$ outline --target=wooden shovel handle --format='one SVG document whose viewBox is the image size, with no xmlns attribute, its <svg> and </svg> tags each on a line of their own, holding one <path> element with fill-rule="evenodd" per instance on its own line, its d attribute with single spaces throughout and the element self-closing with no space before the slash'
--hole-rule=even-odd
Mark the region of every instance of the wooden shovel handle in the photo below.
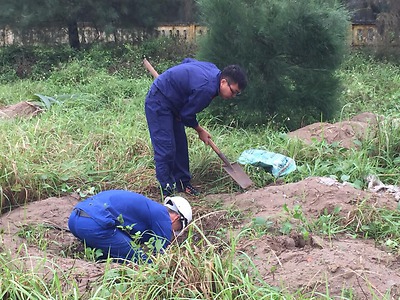
<svg viewBox="0 0 400 300">
<path fill-rule="evenodd" d="M 158 72 L 157 72 L 146 58 L 143 59 L 143 64 L 145 67 L 155 79 L 156 78 L 159 76 Z"/>
<path fill-rule="evenodd" d="M 211 139 L 209 139 L 209 143 L 208 143 L 211 147 L 217 154 L 222 160 L 225 164 L 227 166 L 231 166 L 231 164 L 227 158 L 226 157 L 215 144 Z"/>
</svg>

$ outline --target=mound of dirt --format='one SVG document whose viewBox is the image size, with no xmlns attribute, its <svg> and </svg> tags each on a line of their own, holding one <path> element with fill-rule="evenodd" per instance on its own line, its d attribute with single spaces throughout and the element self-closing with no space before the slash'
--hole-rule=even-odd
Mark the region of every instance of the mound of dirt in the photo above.
<svg viewBox="0 0 400 300">
<path fill-rule="evenodd" d="M 375 245 L 373 241 L 357 239 L 347 236 L 338 235 L 330 239 L 312 235 L 308 241 L 298 234 L 290 236 L 262 235 L 261 237 L 242 242 L 240 249 L 252 257 L 256 266 L 267 283 L 293 292 L 299 290 L 320 292 L 325 293 L 328 284 L 332 296 L 340 296 L 344 288 L 357 295 L 357 299 L 371 299 L 374 294 L 380 300 L 387 291 L 391 289 L 392 296 L 397 298 L 400 285 L 400 271 L 399 257 L 391 254 Z M 311 222 L 324 214 L 333 214 L 336 206 L 340 208 L 339 216 L 351 218 L 352 213 L 361 202 L 369 206 L 396 209 L 397 202 L 392 193 L 375 193 L 358 190 L 347 184 L 343 184 L 329 178 L 314 177 L 295 183 L 277 186 L 271 186 L 234 196 L 226 195 L 219 198 L 229 207 L 233 205 L 253 218 L 261 218 L 275 224 L 288 216 L 282 209 L 285 204 L 289 211 L 293 211 L 296 206 L 300 206 L 305 218 Z M 246 220 L 250 223 L 242 225 L 249 227 L 251 220 Z"/>
<path fill-rule="evenodd" d="M 27 117 L 27 118 L 35 116 L 42 111 L 42 109 L 36 105 L 32 103 L 27 101 L 23 101 L 18 103 L 1 108 L 0 109 L 0 119 L 9 119 L 19 117 Z"/>
<path fill-rule="evenodd" d="M 70 233 L 67 227 L 68 219 L 73 207 L 78 203 L 79 198 L 75 195 L 58 198 L 54 197 L 39 201 L 33 202 L 4 214 L 0 218 L 0 223 L 2 247 L 3 253 L 10 254 L 15 268 L 22 270 L 35 270 L 35 273 L 42 273 L 43 276 L 52 278 L 53 274 L 48 269 L 55 270 L 62 274 L 66 282 L 70 282 L 69 278 L 65 278 L 66 274 L 72 279 L 76 280 L 79 284 L 83 293 L 89 284 L 104 273 L 104 266 L 86 261 L 82 259 L 76 259 L 72 258 L 75 250 L 83 247 L 79 241 Z M 39 235 L 39 231 L 45 235 Z M 40 249 L 47 249 L 45 252 Z"/>
<path fill-rule="evenodd" d="M 340 295 L 344 287 L 362 299 L 371 299 L 373 293 L 379 297 L 390 289 L 393 297 L 400 296 L 397 289 L 400 282 L 400 265 L 397 257 L 379 248 L 370 240 L 357 239 L 347 236 L 339 236 L 329 239 L 313 235 L 308 241 L 294 235 L 286 236 L 274 234 L 265 234 L 241 242 L 239 249 L 252 257 L 256 267 L 267 283 L 293 292 L 297 290 L 326 292 L 327 284 L 332 295 Z M 2 215 L 0 221 L 3 250 L 10 250 L 13 256 L 21 258 L 27 268 L 46 269 L 39 266 L 55 266 L 80 282 L 82 290 L 102 274 L 105 266 L 73 257 L 73 250 L 80 244 L 67 229 L 67 221 L 74 205 L 79 201 L 79 197 L 67 196 L 60 198 L 50 198 L 32 203 Z M 277 186 L 271 186 L 237 195 L 209 195 L 204 199 L 210 203 L 223 202 L 227 209 L 234 207 L 243 212 L 247 217 L 235 226 L 239 228 L 248 227 L 253 218 L 263 218 L 276 223 L 283 218 L 282 206 L 286 204 L 290 211 L 296 205 L 300 205 L 305 218 L 312 220 L 324 213 L 339 207 L 341 216 L 349 216 L 359 202 L 363 201 L 373 206 L 396 209 L 397 202 L 391 193 L 375 193 L 357 190 L 349 185 L 339 183 L 329 178 L 321 178 L 315 177 L 296 183 Z M 27 239 L 35 235 L 28 232 L 37 225 L 47 226 L 46 235 L 47 246 L 46 254 L 37 246 L 27 243 Z M 212 216 L 207 221 L 209 227 L 218 228 L 224 225 L 216 218 Z M 24 241 L 27 247 L 20 248 Z M 46 263 L 42 261 L 46 255 Z"/>
<path fill-rule="evenodd" d="M 292 138 L 296 138 L 308 144 L 310 144 L 316 141 L 321 142 L 323 140 L 329 144 L 337 143 L 344 148 L 357 148 L 358 146 L 356 142 L 357 140 L 361 141 L 375 136 L 376 132 L 377 124 L 383 120 L 383 117 L 369 112 L 365 112 L 355 116 L 351 120 L 339 122 L 333 124 L 327 123 L 315 123 L 301 128 L 295 131 L 288 133 L 288 136 Z"/>
</svg>

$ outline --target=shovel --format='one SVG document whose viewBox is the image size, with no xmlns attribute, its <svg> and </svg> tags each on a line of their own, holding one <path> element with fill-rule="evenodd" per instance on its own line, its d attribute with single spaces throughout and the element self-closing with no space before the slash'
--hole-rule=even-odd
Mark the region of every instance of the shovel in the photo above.
<svg viewBox="0 0 400 300">
<path fill-rule="evenodd" d="M 243 170 L 239 164 L 235 162 L 231 164 L 224 154 L 223 154 L 211 139 L 209 139 L 209 144 L 212 148 L 222 160 L 224 163 L 223 167 L 228 174 L 238 183 L 241 188 L 245 189 L 251 186 L 253 183 L 246 173 Z M 151 74 L 155 78 L 157 78 L 159 74 L 157 72 L 146 58 L 144 58 L 143 63 L 145 67 Z"/>
<path fill-rule="evenodd" d="M 239 184 L 241 188 L 245 189 L 251 186 L 253 183 L 246 173 L 243 170 L 239 164 L 235 162 L 234 163 L 230 163 L 228 159 L 226 157 L 215 144 L 210 138 L 209 140 L 209 144 L 211 147 L 221 159 L 224 163 L 223 167 L 228 174 Z"/>
</svg>

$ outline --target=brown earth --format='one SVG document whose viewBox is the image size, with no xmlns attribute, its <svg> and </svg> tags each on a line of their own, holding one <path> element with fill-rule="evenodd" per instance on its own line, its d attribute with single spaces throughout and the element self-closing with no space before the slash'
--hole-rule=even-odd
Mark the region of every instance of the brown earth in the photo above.
<svg viewBox="0 0 400 300">
<path fill-rule="evenodd" d="M 33 103 L 27 101 L 23 101 L 15 104 L 0 108 L 0 119 L 9 119 L 17 117 L 31 117 L 35 116 L 41 112 L 42 110 L 39 106 Z"/>
<path fill-rule="evenodd" d="M 397 256 L 374 244 L 373 240 L 366 240 L 338 235 L 332 238 L 313 236 L 306 240 L 296 233 L 289 236 L 268 232 L 259 237 L 255 236 L 240 242 L 239 249 L 251 256 L 257 268 L 267 283 L 292 292 L 299 290 L 325 292 L 328 284 L 331 295 L 339 296 L 344 287 L 351 290 L 357 295 L 358 299 L 372 299 L 372 292 L 381 300 L 386 291 L 392 290 L 392 297 L 400 296 L 400 262 Z M 73 257 L 75 252 L 83 247 L 67 230 L 67 221 L 73 206 L 79 201 L 78 197 L 67 196 L 59 198 L 51 198 L 31 203 L 2 215 L 0 219 L 1 237 L 3 250 L 10 250 L 13 257 L 19 258 L 18 268 L 35 268 L 43 271 L 46 276 L 46 269 L 42 266 L 49 266 L 63 271 L 71 278 L 77 279 L 83 290 L 92 282 L 102 275 L 104 265 Z M 274 226 L 282 222 L 288 216 L 281 210 L 285 203 L 291 212 L 296 205 L 300 205 L 305 218 L 312 222 L 325 212 L 332 213 L 335 207 L 341 207 L 340 216 L 351 219 L 352 213 L 361 201 L 376 207 L 387 207 L 395 210 L 398 204 L 391 193 L 380 194 L 359 190 L 328 178 L 317 177 L 290 184 L 271 186 L 234 195 L 208 195 L 205 200 L 210 204 L 222 202 L 227 210 L 240 210 L 244 216 L 235 228 L 250 227 L 254 218 L 261 218 L 272 222 Z M 46 226 L 46 252 L 41 251 L 38 246 L 27 243 L 27 237 L 18 237 L 18 232 L 27 231 L 36 226 Z M 222 217 L 225 213 L 221 211 L 221 217 L 216 213 L 200 221 L 210 235 L 230 221 Z M 195 214 L 200 219 L 205 210 L 195 207 Z"/>
<path fill-rule="evenodd" d="M 385 292 L 392 289 L 392 296 L 397 299 L 400 285 L 400 262 L 398 256 L 390 253 L 370 240 L 357 239 L 349 236 L 339 234 L 331 238 L 313 235 L 307 240 L 296 231 L 289 236 L 269 234 L 242 242 L 239 249 L 244 251 L 253 258 L 255 264 L 265 280 L 269 284 L 293 291 L 301 290 L 325 293 L 328 285 L 332 296 L 339 296 L 344 288 L 351 290 L 357 295 L 358 299 L 371 299 L 374 294 L 378 299 L 382 299 Z M 295 206 L 300 206 L 304 217 L 311 222 L 316 220 L 321 215 L 334 212 L 335 207 L 341 207 L 339 215 L 348 222 L 355 222 L 353 217 L 357 206 L 362 202 L 366 205 L 396 209 L 397 203 L 392 193 L 380 194 L 358 190 L 349 185 L 343 184 L 329 178 L 323 178 L 315 177 L 306 179 L 300 182 L 276 186 L 272 186 L 238 195 L 227 195 L 221 198 L 228 207 L 233 205 L 254 218 L 260 218 L 271 222 L 276 227 L 288 218 L 288 214 L 283 211 L 283 206 L 287 205 L 289 211 L 294 211 Z M 249 218 L 247 222 L 247 227 L 251 226 Z"/>
<path fill-rule="evenodd" d="M 399 257 L 371 240 L 338 234 L 329 238 L 325 236 L 312 235 L 307 239 L 294 230 L 290 235 L 277 234 L 280 227 L 289 217 L 283 210 L 285 204 L 290 212 L 301 206 L 302 217 L 311 222 L 316 220 L 324 213 L 333 213 L 336 207 L 341 207 L 339 215 L 348 222 L 355 222 L 355 211 L 361 202 L 374 207 L 385 207 L 393 210 L 397 209 L 397 202 L 391 193 L 383 192 L 362 191 L 328 178 L 313 177 L 296 183 L 269 186 L 259 189 L 253 189 L 239 194 L 207 195 L 204 199 L 208 207 L 222 205 L 221 213 L 217 213 L 206 216 L 207 212 L 201 205 L 194 205 L 195 218 L 194 222 L 201 223 L 206 232 L 211 235 L 230 221 L 227 212 L 236 210 L 241 212 L 242 218 L 231 217 L 231 222 L 236 222 L 234 231 L 251 227 L 255 220 L 264 220 L 272 226 L 263 234 L 250 236 L 240 241 L 238 250 L 246 252 L 252 259 L 257 269 L 266 282 L 292 293 L 300 290 L 318 292 L 325 294 L 328 287 L 331 297 L 341 297 L 343 289 L 355 295 L 355 299 L 397 299 L 400 295 L 400 262 Z M 77 279 L 83 290 L 103 274 L 104 265 L 73 257 L 75 252 L 83 247 L 67 229 L 67 221 L 73 206 L 79 201 L 79 197 L 71 195 L 59 198 L 50 198 L 28 204 L 4 214 L 0 218 L 0 235 L 3 251 L 9 250 L 16 268 L 36 268 L 36 272 L 42 271 L 45 276 L 51 276 L 46 265 L 63 271 L 66 277 Z M 323 139 L 330 143 L 337 142 L 346 147 L 354 147 L 353 140 L 362 138 L 372 132 L 377 119 L 374 114 L 364 114 L 368 121 L 361 114 L 354 120 L 337 124 L 314 124 L 289 134 L 306 142 Z M 46 226 L 46 252 L 41 251 L 39 247 L 27 242 L 29 230 L 36 226 Z M 24 237 L 18 236 L 18 232 L 26 232 Z"/>
</svg>

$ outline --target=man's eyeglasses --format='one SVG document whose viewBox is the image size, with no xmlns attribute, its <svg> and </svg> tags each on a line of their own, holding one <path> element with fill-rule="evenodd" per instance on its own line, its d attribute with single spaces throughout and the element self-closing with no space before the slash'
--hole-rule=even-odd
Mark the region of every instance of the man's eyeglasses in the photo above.
<svg viewBox="0 0 400 300">
<path fill-rule="evenodd" d="M 231 86 L 229 81 L 227 81 L 228 87 L 229 87 L 232 94 L 232 95 L 236 97 L 236 96 L 240 96 L 241 94 L 241 92 L 239 91 L 234 91 Z"/>
</svg>

